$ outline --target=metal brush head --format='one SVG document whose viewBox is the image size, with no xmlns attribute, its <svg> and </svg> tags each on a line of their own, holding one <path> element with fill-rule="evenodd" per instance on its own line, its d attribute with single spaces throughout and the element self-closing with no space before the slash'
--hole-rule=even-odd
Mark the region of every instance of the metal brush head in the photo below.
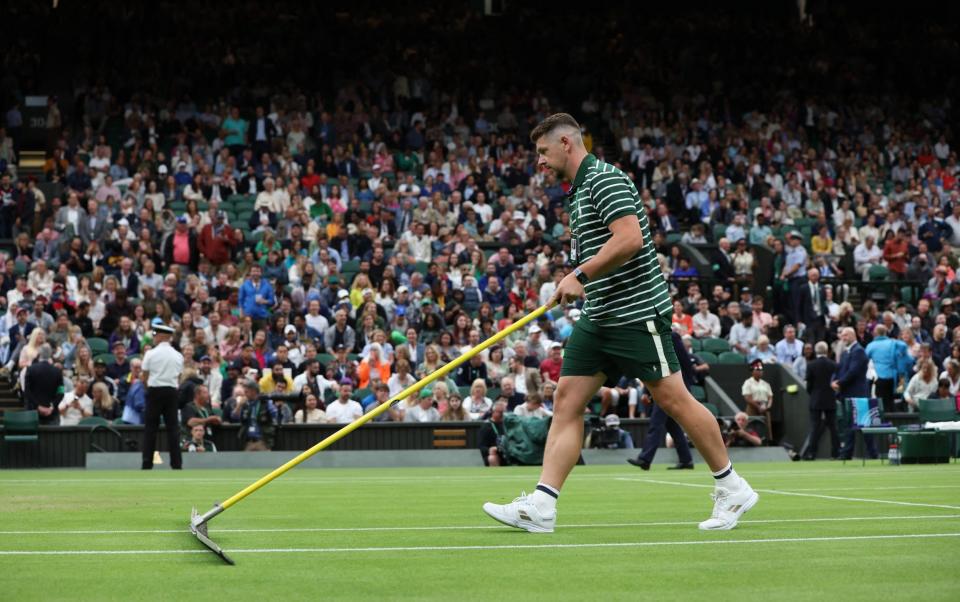
<svg viewBox="0 0 960 602">
<path fill-rule="evenodd" d="M 190 529 L 193 535 L 206 547 L 221 558 L 226 564 L 235 565 L 234 561 L 229 557 L 225 553 L 221 547 L 208 537 L 208 530 L 207 525 L 202 516 L 197 513 L 196 508 L 193 508 L 191 516 Z"/>
</svg>

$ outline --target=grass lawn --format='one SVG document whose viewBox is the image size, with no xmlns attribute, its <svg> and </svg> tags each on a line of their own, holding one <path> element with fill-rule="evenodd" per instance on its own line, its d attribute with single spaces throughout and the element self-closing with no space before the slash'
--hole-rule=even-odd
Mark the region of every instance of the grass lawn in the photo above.
<svg viewBox="0 0 960 602">
<path fill-rule="evenodd" d="M 235 470 L 213 471 L 0 471 L 0 600 L 387 600 L 743 600 L 960 599 L 960 465 L 890 466 L 820 462 L 785 464 L 743 464 L 738 467 L 762 495 L 759 504 L 733 532 L 703 533 L 695 525 L 711 512 L 711 480 L 704 466 L 677 474 L 658 466 L 646 473 L 632 467 L 578 466 L 562 493 L 557 531 L 551 535 L 532 535 L 495 524 L 479 510 L 483 501 L 507 501 L 535 484 L 538 469 L 295 469 L 210 522 L 210 534 L 238 563 L 228 567 L 190 536 L 187 526 L 192 505 L 202 512 L 261 476 L 263 471 Z"/>
</svg>

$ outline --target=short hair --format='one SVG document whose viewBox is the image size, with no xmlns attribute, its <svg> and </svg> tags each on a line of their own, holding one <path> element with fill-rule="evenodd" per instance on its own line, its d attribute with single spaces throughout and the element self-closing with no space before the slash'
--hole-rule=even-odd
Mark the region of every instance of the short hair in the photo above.
<svg viewBox="0 0 960 602">
<path fill-rule="evenodd" d="M 828 347 L 827 343 L 823 341 L 819 341 L 814 345 L 814 350 L 817 355 L 826 355 L 828 352 Z"/>
<path fill-rule="evenodd" d="M 887 328 L 883 324 L 879 324 L 874 327 L 874 334 L 876 337 L 885 336 L 887 335 Z"/>
<path fill-rule="evenodd" d="M 244 388 L 252 390 L 259 394 L 259 385 L 256 380 L 251 379 L 247 379 L 244 383 Z"/>
<path fill-rule="evenodd" d="M 44 344 L 39 348 L 38 353 L 38 359 L 48 361 L 52 358 L 52 347 L 48 344 Z"/>
<path fill-rule="evenodd" d="M 561 127 L 574 128 L 579 134 L 580 128 L 579 124 L 569 113 L 556 113 L 547 117 L 530 132 L 530 140 L 535 143 L 542 137 Z"/>
</svg>

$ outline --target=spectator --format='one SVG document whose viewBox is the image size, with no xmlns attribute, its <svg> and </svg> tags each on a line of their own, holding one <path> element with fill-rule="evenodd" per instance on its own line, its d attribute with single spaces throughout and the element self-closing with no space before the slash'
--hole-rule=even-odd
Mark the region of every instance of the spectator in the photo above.
<svg viewBox="0 0 960 602">
<path fill-rule="evenodd" d="M 260 266 L 255 264 L 250 267 L 249 278 L 245 280 L 240 288 L 238 301 L 243 315 L 251 317 L 254 321 L 254 326 L 257 330 L 262 327 L 269 315 L 269 308 L 276 303 L 274 290 L 270 283 L 262 278 L 262 270 Z"/>
<path fill-rule="evenodd" d="M 348 379 L 341 380 L 337 399 L 328 405 L 326 409 L 328 423 L 336 423 L 343 424 L 350 423 L 362 416 L 363 412 L 362 406 L 357 402 L 351 399 L 353 392 L 353 383 Z"/>
<path fill-rule="evenodd" d="M 753 323 L 753 317 L 752 312 L 743 312 L 739 323 L 734 324 L 730 330 L 729 341 L 732 348 L 743 355 L 747 355 L 751 349 L 755 346 L 760 334 L 759 330 Z"/>
<path fill-rule="evenodd" d="M 404 414 L 403 422 L 440 422 L 440 413 L 433 405 L 433 393 L 431 389 L 426 388 L 420 391 L 418 404 L 408 408 Z"/>
<path fill-rule="evenodd" d="M 759 360 L 754 360 L 751 364 L 751 377 L 746 380 L 741 388 L 741 392 L 746 402 L 748 415 L 753 416 L 761 416 L 768 415 L 773 402 L 773 392 L 769 384 L 762 379 L 763 373 L 763 362 Z"/>
<path fill-rule="evenodd" d="M 311 392 L 306 395 L 304 402 L 304 408 L 297 410 L 294 415 L 294 422 L 298 424 L 322 424 L 327 422 L 325 411 L 320 406 L 318 396 Z"/>
<path fill-rule="evenodd" d="M 93 403 L 91 399 L 87 394 L 88 386 L 88 380 L 81 378 L 77 378 L 74 383 L 74 389 L 64 395 L 58 406 L 61 426 L 75 426 L 79 424 L 82 419 L 93 416 Z"/>
<path fill-rule="evenodd" d="M 124 400 L 122 412 L 121 421 L 126 424 L 140 425 L 144 423 L 143 414 L 146 403 L 146 385 L 142 377 L 142 361 L 138 358 L 130 361 L 130 374 L 128 375 L 129 385 Z"/>
<path fill-rule="evenodd" d="M 825 428 L 829 431 L 831 444 L 831 458 L 837 458 L 839 454 L 839 440 L 836 423 L 836 395 L 831 385 L 831 380 L 836 370 L 837 366 L 835 362 L 827 357 L 828 347 L 824 341 L 816 342 L 815 350 L 816 358 L 810 361 L 804 374 L 806 382 L 806 388 L 810 396 L 810 430 L 799 455 L 807 460 L 814 460 L 816 456 L 820 439 Z"/>
<path fill-rule="evenodd" d="M 241 424 L 239 435 L 245 451 L 269 451 L 273 447 L 275 440 L 275 427 L 278 417 L 278 413 L 276 407 L 270 399 L 261 399 L 258 383 L 249 378 L 244 384 L 244 393 L 242 397 L 237 397 L 229 421 Z"/>
<path fill-rule="evenodd" d="M 478 438 L 480 450 L 486 466 L 494 467 L 505 465 L 507 461 L 502 452 L 502 443 L 505 432 L 503 420 L 508 404 L 504 401 L 497 401 L 490 412 L 489 417 L 481 428 Z"/>
<path fill-rule="evenodd" d="M 278 390 L 278 384 L 282 382 L 286 393 L 291 392 L 295 390 L 293 379 L 286 372 L 282 363 L 278 362 L 274 362 L 271 367 L 270 371 L 260 379 L 258 384 L 260 391 L 263 395 L 269 395 L 275 393 L 281 393 Z"/>
<path fill-rule="evenodd" d="M 104 383 L 96 383 L 91 387 L 92 395 L 93 415 L 112 422 L 121 416 L 122 407 L 116 398 L 112 395 L 107 387 Z"/>
<path fill-rule="evenodd" d="M 851 398 L 870 396 L 870 386 L 867 379 L 868 359 L 866 352 L 858 340 L 855 328 L 845 327 L 840 331 L 841 345 L 841 354 L 831 387 L 837 392 L 837 398 L 845 402 Z M 840 452 L 842 458 L 848 459 L 852 458 L 854 445 L 855 430 L 850 429 L 845 439 L 843 447 Z M 877 450 L 872 436 L 865 436 L 864 439 L 868 454 L 872 457 L 877 457 Z"/>
<path fill-rule="evenodd" d="M 709 300 L 701 298 L 698 302 L 698 311 L 692 318 L 693 332 L 693 336 L 699 338 L 716 338 L 720 336 L 721 332 L 721 327 L 719 318 L 710 311 Z"/>
<path fill-rule="evenodd" d="M 777 363 L 777 358 L 774 349 L 770 344 L 769 338 L 765 335 L 760 335 L 757 340 L 757 344 L 753 347 L 752 347 L 748 356 L 748 361 L 752 363 L 756 360 L 759 360 L 763 363 Z"/>
<path fill-rule="evenodd" d="M 203 424 L 198 424 L 190 427 L 190 436 L 183 446 L 183 451 L 203 453 L 204 452 L 217 452 L 216 445 L 210 440 L 206 438 L 206 430 Z"/>
<path fill-rule="evenodd" d="M 730 427 L 725 434 L 725 443 L 727 447 L 754 447 L 761 446 L 763 441 L 757 432 L 749 426 L 749 416 L 743 412 L 737 412 L 734 417 L 734 420 Z"/>
<path fill-rule="evenodd" d="M 522 417 L 539 418 L 546 418 L 552 416 L 553 413 L 543 407 L 543 400 L 541 396 L 538 392 L 534 391 L 526 394 L 526 401 L 522 404 L 517 406 L 514 410 L 515 414 Z"/>
<path fill-rule="evenodd" d="M 904 399 L 910 411 L 918 411 L 919 400 L 935 398 L 939 381 L 936 367 L 932 360 L 922 360 L 919 364 L 919 369 L 911 378 L 904 391 Z"/>
<path fill-rule="evenodd" d="M 791 366 L 802 356 L 803 348 L 803 343 L 796 338 L 796 328 L 789 324 L 784 327 L 784 338 L 777 342 L 775 347 L 776 361 L 785 366 Z"/>
</svg>

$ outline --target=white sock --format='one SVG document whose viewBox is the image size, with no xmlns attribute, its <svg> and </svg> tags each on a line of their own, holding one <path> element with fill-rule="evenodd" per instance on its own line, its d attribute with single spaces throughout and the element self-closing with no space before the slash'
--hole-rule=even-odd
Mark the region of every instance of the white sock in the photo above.
<svg viewBox="0 0 960 602">
<path fill-rule="evenodd" d="M 731 463 L 728 462 L 727 466 L 720 470 L 712 473 L 715 479 L 716 486 L 729 490 L 733 490 L 739 488 L 740 482 L 740 478 L 733 468 Z"/>
<path fill-rule="evenodd" d="M 551 511 L 555 509 L 557 501 L 559 495 L 559 491 L 552 487 L 539 482 L 536 488 L 530 497 L 532 502 L 541 512 L 546 511 Z"/>
</svg>

